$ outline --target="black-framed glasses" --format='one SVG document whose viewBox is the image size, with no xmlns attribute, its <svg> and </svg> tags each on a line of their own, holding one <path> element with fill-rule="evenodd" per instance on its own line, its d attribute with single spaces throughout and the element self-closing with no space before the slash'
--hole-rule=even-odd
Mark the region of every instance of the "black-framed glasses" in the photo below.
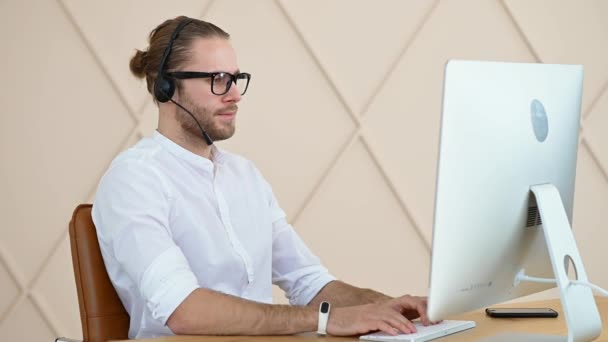
<svg viewBox="0 0 608 342">
<path fill-rule="evenodd" d="M 249 82 L 251 78 L 251 74 L 245 73 L 232 74 L 227 72 L 205 72 L 183 71 L 178 71 L 174 72 L 167 72 L 166 75 L 178 79 L 211 78 L 211 90 L 214 95 L 224 95 L 229 91 L 233 83 L 235 84 L 240 92 L 240 95 L 244 95 L 247 90 Z"/>
</svg>

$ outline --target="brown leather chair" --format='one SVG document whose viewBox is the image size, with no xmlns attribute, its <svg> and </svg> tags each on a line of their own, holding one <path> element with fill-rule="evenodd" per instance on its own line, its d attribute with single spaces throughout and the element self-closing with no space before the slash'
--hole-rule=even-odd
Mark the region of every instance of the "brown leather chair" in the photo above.
<svg viewBox="0 0 608 342">
<path fill-rule="evenodd" d="M 92 204 L 81 204 L 74 211 L 72 219 L 69 225 L 69 230 L 72 259 L 76 284 L 84 342 L 104 342 L 110 340 L 128 339 L 128 333 L 130 318 L 118 296 L 107 274 L 100 250 L 95 227 L 91 216 Z M 68 339 L 60 338 L 56 341 L 71 341 Z"/>
</svg>

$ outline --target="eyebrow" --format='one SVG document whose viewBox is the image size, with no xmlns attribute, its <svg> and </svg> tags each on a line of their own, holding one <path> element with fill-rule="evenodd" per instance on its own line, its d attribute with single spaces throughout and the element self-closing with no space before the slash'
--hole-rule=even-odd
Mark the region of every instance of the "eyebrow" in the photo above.
<svg viewBox="0 0 608 342">
<path fill-rule="evenodd" d="M 229 71 L 225 70 L 219 70 L 217 69 L 209 72 L 216 72 L 220 73 L 218 72 L 230 73 L 234 75 L 239 75 L 237 74 L 241 73 L 240 69 L 238 69 L 234 72 Z"/>
<path fill-rule="evenodd" d="M 230 73 L 234 75 L 237 75 L 241 73 L 241 70 L 239 69 L 235 69 L 237 70 L 233 73 L 229 71 L 216 69 L 217 70 L 207 71 L 203 71 L 203 73 L 219 73 L 221 72 L 226 73 Z M 184 73 L 182 72 L 191 73 L 201 73 L 201 71 L 185 71 L 179 70 L 181 71 L 171 71 L 168 73 Z"/>
</svg>

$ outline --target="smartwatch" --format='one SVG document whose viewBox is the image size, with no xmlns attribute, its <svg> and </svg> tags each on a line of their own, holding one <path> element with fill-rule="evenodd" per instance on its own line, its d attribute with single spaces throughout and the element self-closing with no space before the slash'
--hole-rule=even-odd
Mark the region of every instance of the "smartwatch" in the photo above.
<svg viewBox="0 0 608 342">
<path fill-rule="evenodd" d="M 330 311 L 330 307 L 331 307 L 329 302 L 324 301 L 320 304 L 319 308 L 318 327 L 317 334 L 322 335 L 327 335 L 327 331 L 326 330 Z"/>
</svg>

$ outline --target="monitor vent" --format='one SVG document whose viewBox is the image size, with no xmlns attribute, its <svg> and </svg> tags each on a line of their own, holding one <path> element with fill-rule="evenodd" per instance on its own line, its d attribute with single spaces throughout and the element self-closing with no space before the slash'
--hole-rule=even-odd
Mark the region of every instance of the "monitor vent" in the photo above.
<svg viewBox="0 0 608 342">
<path fill-rule="evenodd" d="M 535 202 L 533 203 L 529 203 L 531 204 L 528 208 L 526 227 L 531 227 L 539 225 L 543 224 L 542 223 L 538 207 Z"/>
</svg>

